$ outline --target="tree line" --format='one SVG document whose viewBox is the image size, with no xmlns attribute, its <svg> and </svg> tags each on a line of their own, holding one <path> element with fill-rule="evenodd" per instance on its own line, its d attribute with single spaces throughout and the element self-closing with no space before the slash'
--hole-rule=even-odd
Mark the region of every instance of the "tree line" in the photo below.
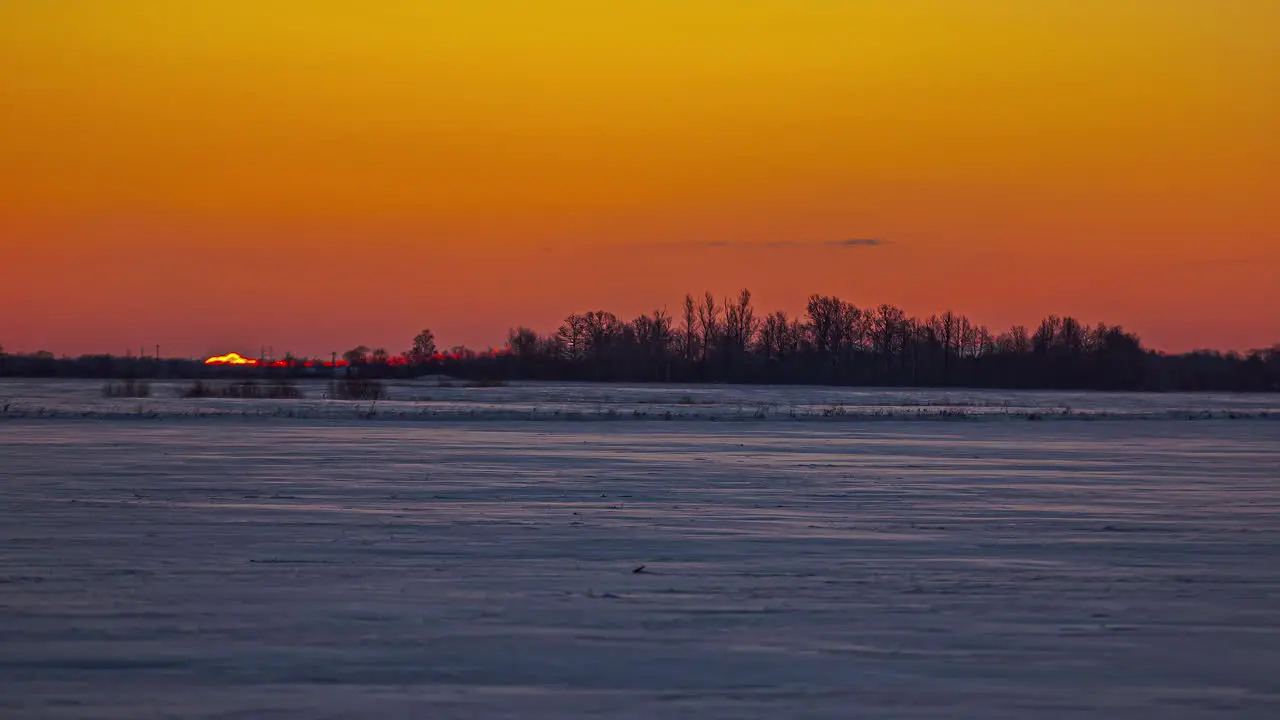
<svg viewBox="0 0 1280 720">
<path fill-rule="evenodd" d="M 835 385 L 1058 389 L 1230 391 L 1280 391 L 1280 346 L 1245 353 L 1206 351 L 1170 355 L 1145 348 L 1137 335 L 1112 324 L 1087 325 L 1072 317 L 1051 315 L 1032 328 L 1018 325 L 997 334 L 959 313 L 947 312 L 916 319 L 890 303 L 864 308 L 834 296 L 811 295 L 800 317 L 777 311 L 759 314 L 747 289 L 735 297 L 719 300 L 710 293 L 686 296 L 675 316 L 662 309 L 627 320 L 603 309 L 571 314 L 553 332 L 541 333 L 523 326 L 511 330 L 504 348 L 476 353 L 462 346 L 440 351 L 430 330 L 420 331 L 407 351 L 397 354 L 361 346 L 343 353 L 343 372 L 370 377 L 411 377 L 434 373 L 491 380 L 543 380 L 623 382 L 817 384 Z M 12 358 L 0 361 L 0 373 L 12 371 Z"/>
<path fill-rule="evenodd" d="M 890 303 L 864 308 L 834 296 L 812 295 L 802 316 L 793 317 L 782 311 L 758 314 L 746 289 L 736 297 L 718 301 L 713 295 L 687 296 L 675 317 L 661 310 L 626 321 L 604 310 L 570 315 L 553 334 L 543 335 L 524 327 L 509 332 L 510 356 L 487 361 L 496 370 L 516 377 L 617 381 L 698 382 L 1012 388 L 1210 390 L 1275 390 L 1280 388 L 1280 347 L 1245 354 L 1209 352 L 1170 356 L 1146 350 L 1137 335 L 1106 323 L 1088 326 L 1071 317 L 1048 316 L 1034 330 L 1020 325 L 998 334 L 954 311 L 916 319 Z"/>
<path fill-rule="evenodd" d="M 891 303 L 864 308 L 834 296 L 811 295 L 802 315 L 793 317 L 782 311 L 759 314 L 747 289 L 720 301 L 713 294 L 687 295 L 675 316 L 662 309 L 627 320 L 603 309 L 570 315 L 552 332 L 544 334 L 523 326 L 511 330 L 504 349 L 477 354 L 461 347 L 437 353 L 430 330 L 419 334 L 400 369 L 382 359 L 387 355 L 358 348 L 345 357 L 368 374 L 408 374 L 445 371 L 459 376 L 492 379 L 567 380 L 614 382 L 743 383 L 1056 389 L 1280 391 L 1280 346 L 1248 353 L 1205 351 L 1169 355 L 1144 348 L 1139 337 L 1117 325 L 1087 325 L 1070 316 L 1050 315 L 1033 328 L 1018 325 L 998 334 L 958 313 L 947 312 L 916 319 Z"/>
</svg>

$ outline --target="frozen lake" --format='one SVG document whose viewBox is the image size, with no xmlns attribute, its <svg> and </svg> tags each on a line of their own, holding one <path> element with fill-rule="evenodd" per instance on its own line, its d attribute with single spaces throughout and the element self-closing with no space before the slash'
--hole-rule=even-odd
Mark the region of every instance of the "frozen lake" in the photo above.
<svg viewBox="0 0 1280 720">
<path fill-rule="evenodd" d="M 298 401 L 182 400 L 158 385 L 153 399 L 105 400 L 90 382 L 0 382 L 0 718 L 615 717 L 1141 718 L 1280 717 L 1280 427 L 1275 396 L 1150 395 L 540 385 L 477 389 L 402 383 L 380 404 L 324 401 L 319 384 Z"/>
</svg>

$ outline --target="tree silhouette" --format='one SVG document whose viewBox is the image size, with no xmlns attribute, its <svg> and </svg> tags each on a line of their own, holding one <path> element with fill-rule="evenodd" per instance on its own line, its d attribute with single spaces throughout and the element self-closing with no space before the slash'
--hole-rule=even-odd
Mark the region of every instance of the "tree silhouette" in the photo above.
<svg viewBox="0 0 1280 720">
<path fill-rule="evenodd" d="M 343 353 L 342 357 L 345 362 L 352 366 L 364 365 L 368 362 L 370 350 L 367 346 L 360 345 Z"/>
<path fill-rule="evenodd" d="M 834 296 L 810 295 L 803 316 L 792 318 L 782 311 L 757 315 L 750 291 L 742 290 L 737 297 L 718 304 L 711 293 L 685 296 L 677 322 L 660 309 L 625 322 L 604 309 L 569 315 L 554 333 L 545 336 L 525 326 L 509 331 L 506 349 L 476 353 L 458 345 L 441 355 L 430 330 L 420 331 L 399 364 L 385 352 L 362 345 L 341 354 L 361 378 L 412 377 L 432 372 L 490 380 L 516 379 L 752 383 L 1127 390 L 1280 391 L 1280 345 L 1245 353 L 1202 351 L 1172 355 L 1144 349 L 1139 337 L 1117 325 L 1087 325 L 1074 317 L 1049 315 L 1031 332 L 1021 324 L 994 335 L 987 327 L 951 310 L 919 320 L 890 303 L 862 308 Z M 284 366 L 209 368 L 200 361 L 95 355 L 61 359 L 44 351 L 28 354 L 2 354 L 0 375 L 29 377 L 174 378 L 244 377 L 245 373 L 280 375 L 318 373 L 330 363 L 285 362 Z"/>
<path fill-rule="evenodd" d="M 406 359 L 409 364 L 417 366 L 423 365 L 430 361 L 437 353 L 435 337 L 431 330 L 423 329 L 415 336 L 411 347 L 405 354 Z"/>
<path fill-rule="evenodd" d="M 697 313 L 695 303 L 692 294 L 686 294 L 683 306 L 681 333 L 682 341 L 681 346 L 683 358 L 686 364 L 692 364 L 699 355 L 697 321 Z"/>
<path fill-rule="evenodd" d="M 713 295 L 708 291 L 704 296 L 703 300 L 698 309 L 698 320 L 700 331 L 700 342 L 704 367 L 710 362 L 714 350 L 719 344 L 721 329 L 718 309 Z"/>
</svg>

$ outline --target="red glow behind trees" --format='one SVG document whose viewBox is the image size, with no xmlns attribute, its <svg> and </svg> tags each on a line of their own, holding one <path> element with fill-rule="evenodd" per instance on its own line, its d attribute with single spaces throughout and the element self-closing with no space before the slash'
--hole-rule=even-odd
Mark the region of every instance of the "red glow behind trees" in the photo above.
<svg viewBox="0 0 1280 720">
<path fill-rule="evenodd" d="M 261 367 L 285 369 L 296 368 L 340 368 L 360 366 L 407 367 L 420 367 L 425 365 L 474 360 L 478 358 L 494 358 L 513 354 L 511 346 L 497 347 L 476 351 L 459 345 L 444 351 L 435 349 L 434 339 L 429 330 L 424 330 L 415 338 L 414 347 L 402 354 L 391 355 L 382 349 L 372 350 L 365 346 L 359 346 L 342 354 L 342 358 L 333 361 L 301 360 L 288 355 L 281 359 L 268 360 L 251 358 L 235 352 L 212 356 L 203 361 L 205 365 L 221 366 Z"/>
</svg>

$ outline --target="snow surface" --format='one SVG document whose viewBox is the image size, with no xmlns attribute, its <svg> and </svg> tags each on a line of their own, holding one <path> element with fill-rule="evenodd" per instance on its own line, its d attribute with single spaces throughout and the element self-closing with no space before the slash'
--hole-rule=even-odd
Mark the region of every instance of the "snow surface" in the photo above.
<svg viewBox="0 0 1280 720">
<path fill-rule="evenodd" d="M 520 383 L 499 387 L 476 387 L 455 380 L 387 381 L 388 399 L 374 403 L 327 400 L 328 383 L 313 380 L 296 383 L 303 400 L 188 399 L 180 396 L 190 381 L 160 381 L 152 383 L 152 397 L 139 399 L 103 398 L 103 382 L 80 380 L 0 380 L 0 418 L 72 417 L 101 419 L 223 416 L 331 420 L 490 421 L 494 420 L 585 421 L 607 420 L 650 421 L 862 421 L 884 419 L 969 420 L 1064 420 L 1126 419 L 1131 420 L 1280 419 L 1280 394 L 1186 393 L 1105 393 L 1095 392 L 829 388 L 802 386 L 683 385 L 623 385 L 576 383 Z"/>
<path fill-rule="evenodd" d="M 490 409 L 413 419 L 426 403 L 352 404 L 296 400 L 292 418 L 272 403 L 148 399 L 140 413 L 97 396 L 100 383 L 23 381 L 0 388 L 0 506 L 0 716 L 22 718 L 627 717 L 1127 718 L 1280 717 L 1280 422 L 1263 418 L 1274 398 L 702 388 L 548 386 L 443 391 Z M 720 423 L 739 398 L 746 404 L 899 408 L 870 422 L 794 421 L 786 410 Z M 1032 422 L 1002 410 L 1055 404 L 1094 410 L 1088 422 Z M 690 410 L 676 422 L 608 422 L 645 404 Z M 584 409 L 572 419 L 501 413 L 501 405 L 552 404 Z M 918 422 L 919 407 L 997 408 L 985 420 L 961 413 Z M 686 395 L 702 396 L 703 403 L 652 403 Z"/>
</svg>

